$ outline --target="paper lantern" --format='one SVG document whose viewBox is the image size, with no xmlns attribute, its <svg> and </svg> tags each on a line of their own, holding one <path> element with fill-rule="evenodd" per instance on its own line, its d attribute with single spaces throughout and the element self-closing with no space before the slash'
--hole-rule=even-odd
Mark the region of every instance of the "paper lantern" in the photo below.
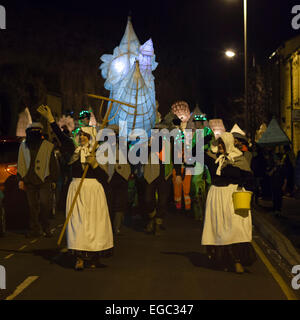
<svg viewBox="0 0 300 320">
<path fill-rule="evenodd" d="M 216 139 L 218 139 L 221 135 L 222 133 L 226 132 L 222 119 L 213 119 L 209 120 L 209 125 L 214 134 Z"/>
<path fill-rule="evenodd" d="M 190 114 L 191 114 L 188 104 L 184 101 L 177 101 L 179 102 L 175 102 L 171 107 L 172 112 L 179 118 L 182 122 L 187 123 L 190 118 Z"/>
<path fill-rule="evenodd" d="M 156 118 L 156 107 L 154 79 L 152 72 L 157 66 L 155 59 L 153 44 L 151 39 L 141 46 L 132 26 L 131 20 L 129 17 L 127 24 L 126 30 L 119 46 L 114 49 L 113 55 L 102 55 L 101 59 L 103 62 L 100 67 L 102 71 L 102 75 L 106 80 L 104 85 L 107 90 L 110 90 L 110 98 L 119 101 L 135 106 L 135 109 L 129 107 L 119 103 L 113 103 L 112 109 L 109 118 L 109 124 L 115 124 L 120 125 L 122 120 L 127 122 L 127 128 L 120 128 L 120 136 L 129 135 L 131 130 L 136 129 L 144 129 L 150 136 L 151 129 L 154 127 Z"/>
</svg>

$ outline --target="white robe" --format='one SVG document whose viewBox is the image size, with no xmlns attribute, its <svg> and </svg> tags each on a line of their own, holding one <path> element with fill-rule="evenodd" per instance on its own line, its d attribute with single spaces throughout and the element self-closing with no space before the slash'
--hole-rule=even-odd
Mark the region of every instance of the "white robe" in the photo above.
<svg viewBox="0 0 300 320">
<path fill-rule="evenodd" d="M 83 184 L 77 199 L 69 222 L 67 228 L 67 244 L 69 249 L 95 252 L 109 249 L 113 247 L 113 236 L 110 218 L 105 193 L 103 187 L 96 179 L 87 179 L 83 180 Z M 67 209 L 66 213 L 68 214 L 70 208 L 74 197 L 80 183 L 81 178 L 73 178 L 68 191 L 67 202 Z"/>
<path fill-rule="evenodd" d="M 233 203 L 232 195 L 237 189 L 237 185 L 230 184 L 229 186 L 223 187 L 211 186 L 207 196 L 205 216 L 204 227 L 202 237 L 202 245 L 227 245 L 236 243 L 251 242 L 252 240 L 252 222 L 250 209 L 247 217 L 243 217 L 235 213 Z"/>
</svg>

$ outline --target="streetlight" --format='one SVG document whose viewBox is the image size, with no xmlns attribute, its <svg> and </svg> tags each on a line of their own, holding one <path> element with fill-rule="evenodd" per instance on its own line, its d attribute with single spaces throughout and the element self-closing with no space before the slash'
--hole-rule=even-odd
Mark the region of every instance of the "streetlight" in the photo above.
<svg viewBox="0 0 300 320">
<path fill-rule="evenodd" d="M 243 4 L 244 22 L 244 95 L 246 111 L 247 132 L 250 133 L 252 140 L 252 128 L 251 128 L 250 127 L 250 121 L 248 105 L 248 84 L 247 77 L 248 79 L 247 64 L 247 0 L 243 0 Z M 250 128 L 251 130 L 251 132 L 250 132 Z"/>
<path fill-rule="evenodd" d="M 235 52 L 231 50 L 227 50 L 225 53 L 226 56 L 231 59 L 231 58 L 235 57 L 236 53 Z"/>
</svg>

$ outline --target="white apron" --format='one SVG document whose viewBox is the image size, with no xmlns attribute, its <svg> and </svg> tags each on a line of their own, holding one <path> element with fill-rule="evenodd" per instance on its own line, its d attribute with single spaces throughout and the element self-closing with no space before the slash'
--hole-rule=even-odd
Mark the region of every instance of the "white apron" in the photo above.
<svg viewBox="0 0 300 320">
<path fill-rule="evenodd" d="M 251 242 L 252 240 L 252 222 L 250 209 L 247 217 L 243 217 L 235 213 L 233 204 L 232 195 L 237 189 L 237 185 L 232 185 L 224 187 L 211 186 L 207 196 L 205 216 L 204 227 L 202 237 L 202 245 L 227 245 L 236 243 Z"/>
<path fill-rule="evenodd" d="M 113 236 L 110 218 L 105 193 L 103 187 L 96 179 L 84 179 L 80 192 L 77 199 L 70 219 L 67 228 L 67 244 L 69 249 L 84 251 L 92 251 L 92 252 L 105 250 L 113 247 Z M 81 178 L 73 178 L 68 191 L 66 210 L 66 214 L 68 214 L 70 208 L 74 197 L 80 183 Z"/>
</svg>

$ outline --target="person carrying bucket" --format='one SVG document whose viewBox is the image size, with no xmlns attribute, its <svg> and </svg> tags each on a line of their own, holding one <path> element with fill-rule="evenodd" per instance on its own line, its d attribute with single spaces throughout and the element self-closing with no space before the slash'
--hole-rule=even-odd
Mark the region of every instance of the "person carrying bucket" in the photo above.
<svg viewBox="0 0 300 320">
<path fill-rule="evenodd" d="M 251 212 L 249 209 L 246 215 L 240 215 L 234 210 L 233 195 L 239 188 L 249 190 L 253 190 L 253 179 L 249 164 L 241 151 L 234 147 L 234 138 L 231 133 L 225 132 L 219 138 L 204 155 L 205 163 L 208 167 L 211 175 L 212 183 L 207 196 L 203 233 L 202 236 L 202 245 L 206 246 L 209 257 L 214 262 L 223 264 L 223 267 L 226 271 L 232 268 L 238 273 L 244 273 L 243 265 L 250 265 L 255 261 L 256 256 L 251 244 L 252 238 L 252 229 Z"/>
</svg>

